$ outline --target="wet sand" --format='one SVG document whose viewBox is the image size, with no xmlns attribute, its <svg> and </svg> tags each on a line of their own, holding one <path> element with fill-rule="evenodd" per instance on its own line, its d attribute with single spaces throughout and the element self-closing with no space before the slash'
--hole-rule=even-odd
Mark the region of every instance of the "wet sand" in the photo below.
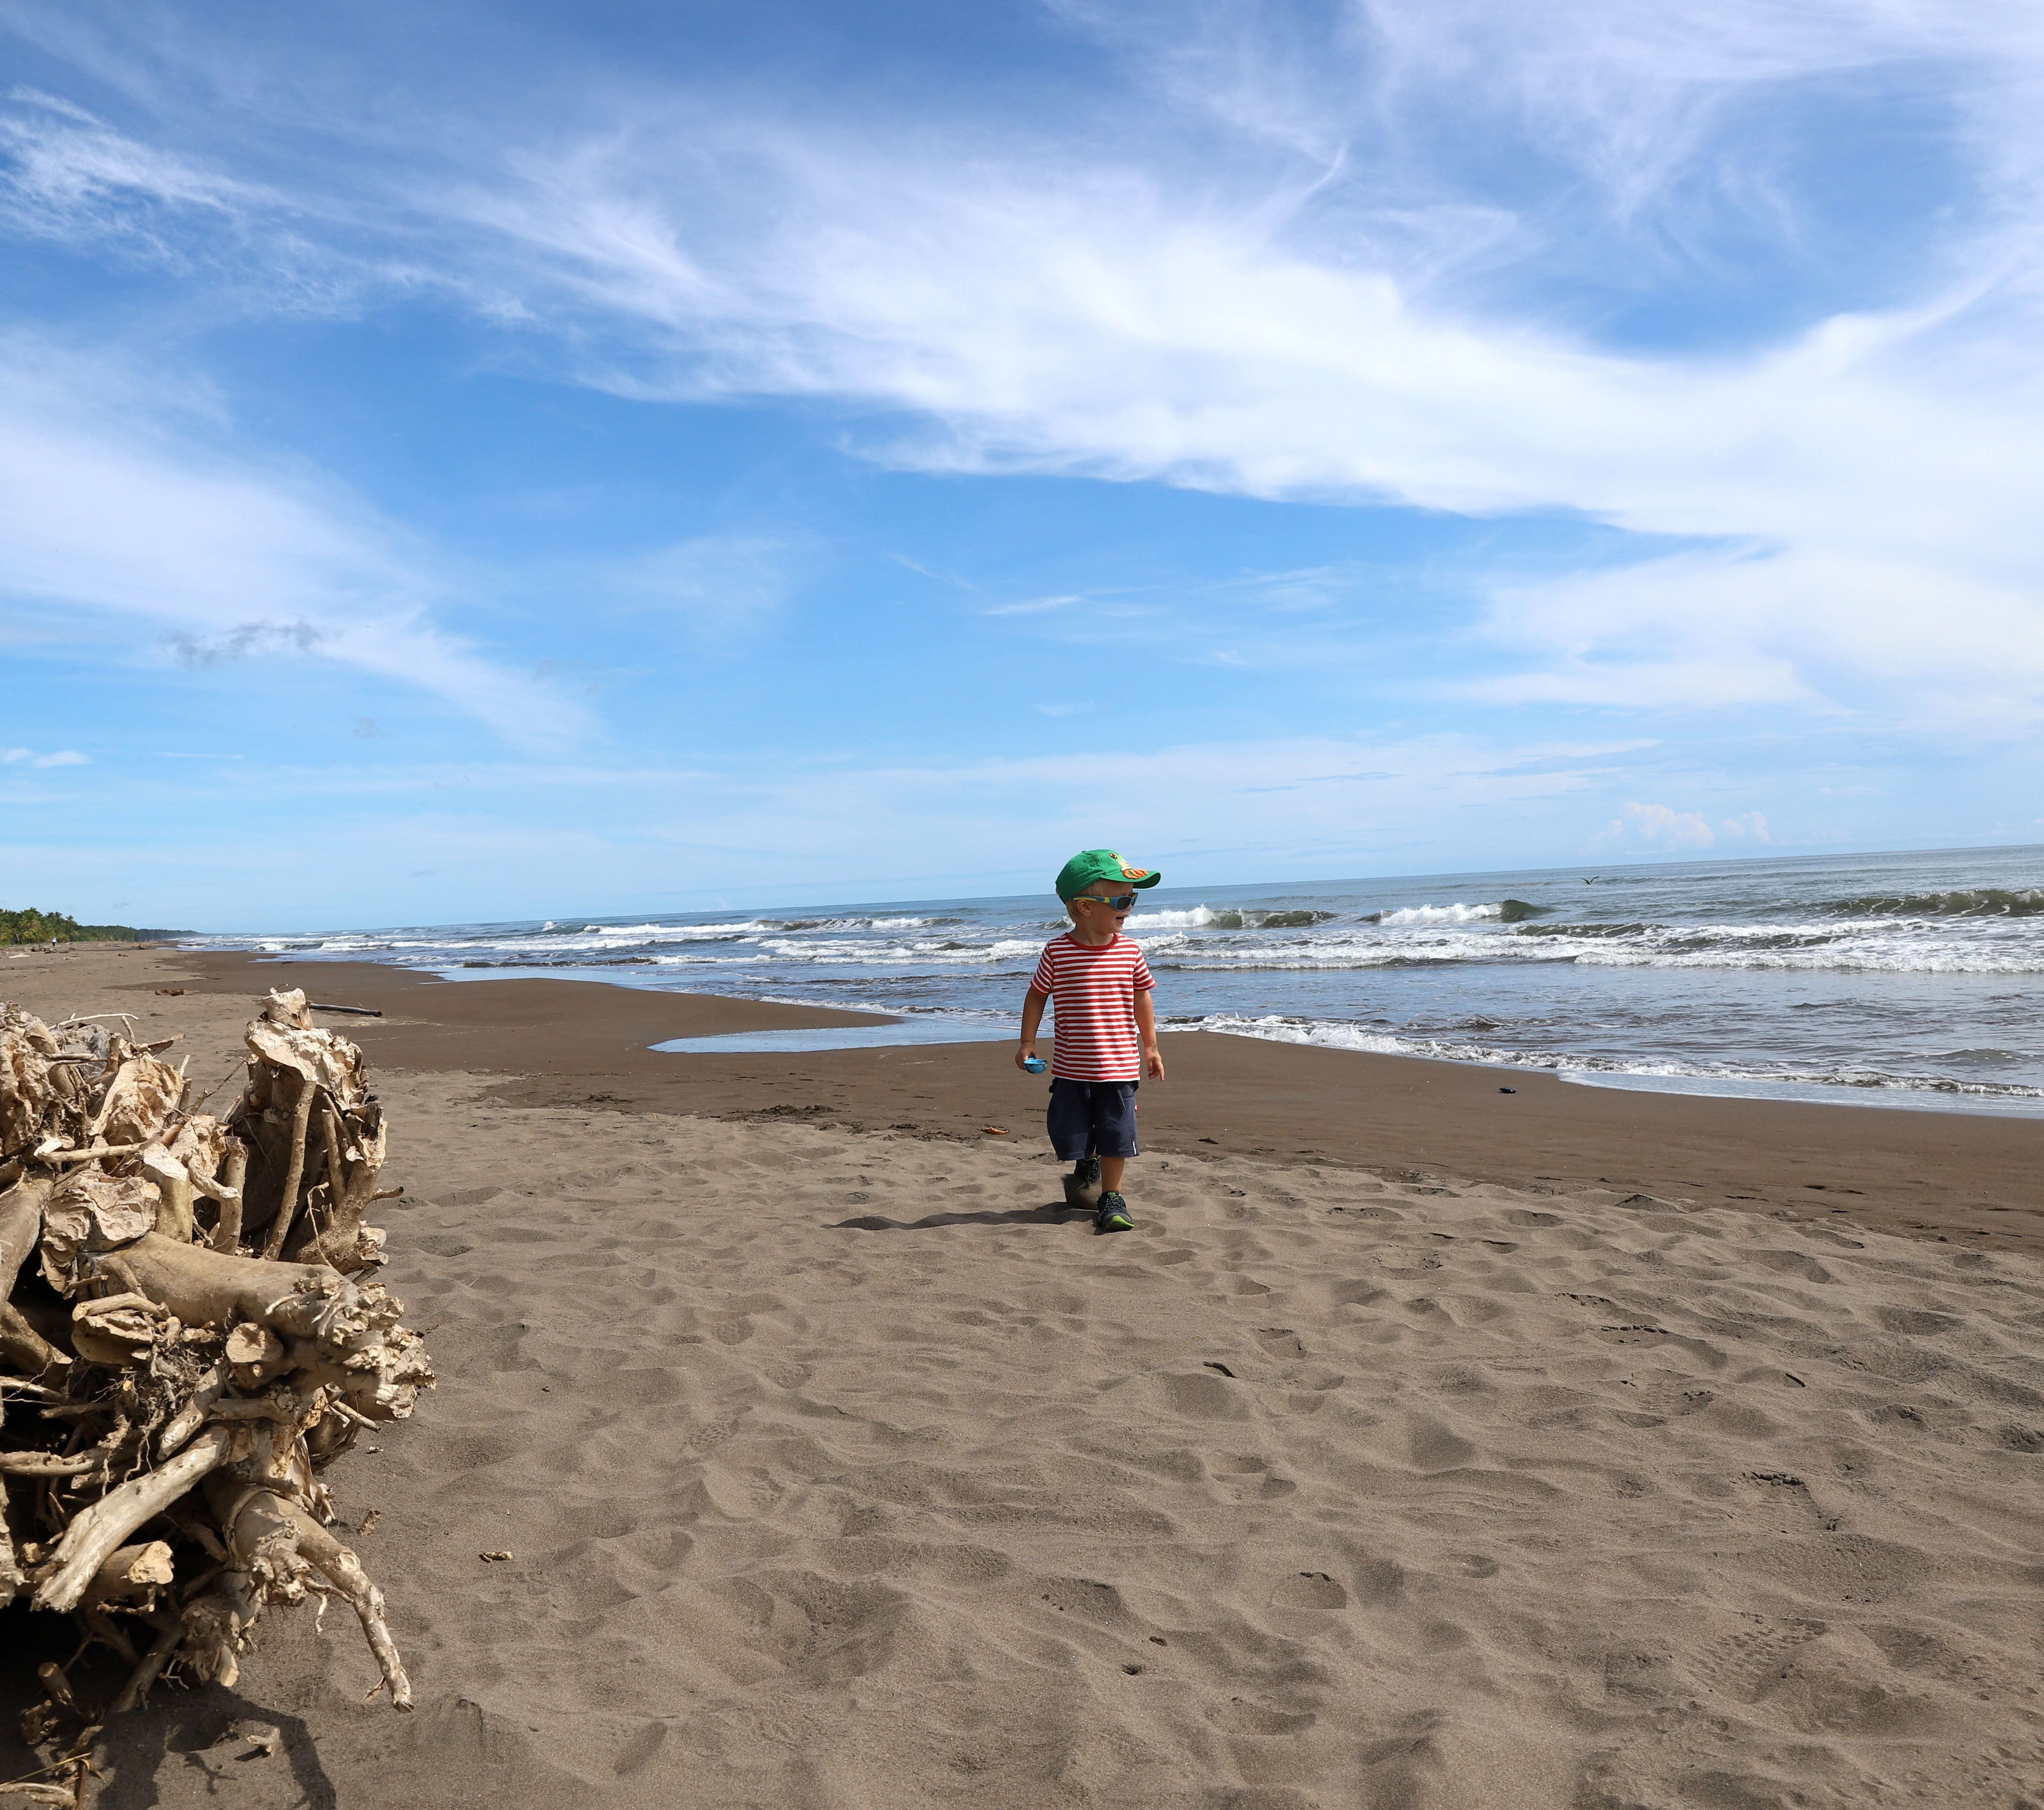
<svg viewBox="0 0 2044 1810">
<path fill-rule="evenodd" d="M 2044 1274 L 2023 1187 L 2044 1128 L 2017 1121 L 1603 1093 L 1523 1077 L 1194 1036 L 1170 1039 L 1132 1189 L 1139 1229 L 1105 1239 L 1063 1212 L 1035 1120 L 1042 1092 L 989 1045 L 767 1058 L 650 1056 L 640 1045 L 718 1022 L 790 1025 L 824 1015 L 638 995 L 588 983 L 432 982 L 321 963 L 315 997 L 385 1008 L 386 1020 L 332 1019 L 371 1049 L 392 1127 L 390 1281 L 433 1347 L 443 1383 L 417 1416 L 328 1473 L 342 1517 L 388 1595 L 421 1707 L 409 1720 L 364 1700 L 375 1671 L 348 1617 L 273 1612 L 237 1691 L 172 1691 L 109 1729 L 99 1804 L 443 1806 L 1170 1807 L 1170 1810 L 1672 1810 L 2044 1802 L 2044 1720 L 2034 1634 L 2044 1604 Z M 297 976 L 272 965 L 152 951 L 0 962 L 0 994 L 43 1010 L 138 1009 L 225 1078 L 253 993 Z M 282 1751 L 255 1761 L 218 1737 L 248 1719 L 282 1729 Z"/>
</svg>

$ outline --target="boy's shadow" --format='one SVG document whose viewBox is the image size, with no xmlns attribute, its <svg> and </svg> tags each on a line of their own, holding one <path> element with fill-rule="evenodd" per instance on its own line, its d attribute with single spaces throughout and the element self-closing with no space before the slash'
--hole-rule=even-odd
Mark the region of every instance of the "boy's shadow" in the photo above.
<svg viewBox="0 0 2044 1810">
<path fill-rule="evenodd" d="M 338 1796 L 303 1719 L 257 1704 L 216 1684 L 165 1691 L 148 1708 L 110 1720 L 95 1747 L 95 1762 L 110 1775 L 92 1797 L 94 1810 L 150 1810 L 163 1800 L 158 1778 L 171 1758 L 206 1773 L 209 1796 L 217 1796 L 248 1770 L 288 1768 L 297 1789 L 296 1810 L 337 1810 Z M 280 1737 L 275 1754 L 266 1758 L 255 1745 L 234 1737 L 244 1724 L 269 1724 Z"/>
<path fill-rule="evenodd" d="M 829 1229 L 852 1229 L 875 1232 L 936 1229 L 961 1225 L 1029 1225 L 1062 1226 L 1077 1218 L 1090 1218 L 1090 1212 L 1060 1201 L 1034 1208 L 1001 1211 L 939 1212 L 912 1221 L 900 1221 L 876 1214 L 863 1215 L 832 1224 Z"/>
<path fill-rule="evenodd" d="M 301 1717 L 252 1702 L 235 1692 L 212 1684 L 190 1689 L 160 1685 L 150 1705 L 111 1718 L 92 1745 L 92 1762 L 100 1777 L 90 1797 L 95 1810 L 151 1810 L 163 1800 L 163 1777 L 167 1764 L 194 1767 L 206 1773 L 208 1797 L 218 1797 L 248 1772 L 288 1770 L 295 1791 L 291 1800 L 295 1810 L 337 1810 L 339 1798 L 306 1724 Z M 10 1677 L 0 1691 L 0 1709 L 10 1724 L 42 1693 Z M 0 1744 L 0 1762 L 13 1768 L 8 1776 L 29 1773 L 40 1758 L 11 1739 Z M 261 1725 L 276 1730 L 278 1739 L 272 1754 L 236 1735 L 241 1727 Z M 63 1724 L 58 1739 L 75 1727 Z M 265 1797 L 281 1795 L 274 1785 Z"/>
<path fill-rule="evenodd" d="M 216 1684 L 190 1688 L 159 1682 L 147 1706 L 110 1718 L 92 1744 L 91 1759 L 100 1776 L 90 1789 L 94 1810 L 150 1810 L 163 1799 L 159 1781 L 167 1763 L 199 1767 L 208 1774 L 208 1796 L 216 1796 L 245 1768 L 267 1772 L 287 1770 L 295 1785 L 295 1810 L 336 1810 L 338 1798 L 303 1719 L 259 1704 Z M 104 1704 L 126 1674 L 96 1653 L 80 1663 L 75 1651 L 75 1631 L 67 1617 L 32 1612 L 27 1602 L 18 1599 L 0 1612 L 0 1780 L 35 1777 L 43 1758 L 19 1738 L 21 1713 L 44 1700 L 36 1666 L 44 1659 L 62 1663 L 87 1702 Z M 266 1758 L 252 1743 L 228 1738 L 244 1724 L 266 1724 L 279 1731 L 276 1751 Z M 53 1738 L 67 1749 L 79 1727 L 69 1720 L 58 1724 Z"/>
</svg>

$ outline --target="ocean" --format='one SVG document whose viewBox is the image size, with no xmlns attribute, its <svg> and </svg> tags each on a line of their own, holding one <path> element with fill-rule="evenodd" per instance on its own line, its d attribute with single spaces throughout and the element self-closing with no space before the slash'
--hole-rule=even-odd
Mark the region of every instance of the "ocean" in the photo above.
<svg viewBox="0 0 2044 1810">
<path fill-rule="evenodd" d="M 1152 890 L 1128 922 L 1156 978 L 1162 1025 L 1360 1051 L 1550 1071 L 1594 1085 L 2044 1115 L 2044 847 L 1754 859 Z M 1043 897 L 853 904 L 829 909 L 609 919 L 563 913 L 554 920 L 206 940 L 211 946 L 398 964 L 459 979 L 540 974 L 901 1014 L 905 1026 L 872 1034 L 799 1032 L 715 1042 L 721 1048 L 803 1048 L 1012 1036 L 1038 950 L 1062 921 L 1048 892 Z"/>
</svg>

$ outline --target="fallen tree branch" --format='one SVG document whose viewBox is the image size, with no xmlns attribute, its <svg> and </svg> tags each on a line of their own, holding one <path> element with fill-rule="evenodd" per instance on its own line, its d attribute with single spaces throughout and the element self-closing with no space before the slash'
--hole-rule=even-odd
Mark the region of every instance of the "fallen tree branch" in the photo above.
<svg viewBox="0 0 2044 1810">
<path fill-rule="evenodd" d="M 163 1428 L 157 1439 L 159 1459 L 167 1459 L 181 1449 L 202 1426 L 209 1412 L 225 1388 L 228 1378 L 225 1366 L 221 1363 L 203 1373 L 183 1405 Z"/>
<path fill-rule="evenodd" d="M 55 1455 L 39 1451 L 0 1453 L 0 1476 L 18 1476 L 33 1478 L 79 1477 L 106 1470 L 110 1467 L 110 1455 L 96 1448 L 91 1451 L 67 1456 Z"/>
</svg>

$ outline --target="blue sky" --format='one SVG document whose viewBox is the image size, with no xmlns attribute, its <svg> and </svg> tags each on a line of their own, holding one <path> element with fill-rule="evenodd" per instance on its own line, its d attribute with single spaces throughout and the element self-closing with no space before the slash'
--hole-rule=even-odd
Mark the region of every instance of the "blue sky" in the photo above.
<svg viewBox="0 0 2044 1810">
<path fill-rule="evenodd" d="M 1187 884 L 1757 852 L 2039 841 L 2044 13 L 2002 2 L 1331 0 L 511 5 L 0 4 L 0 901 L 207 928 L 289 928 L 1022 890 L 1081 845 L 1120 846 Z"/>
</svg>

